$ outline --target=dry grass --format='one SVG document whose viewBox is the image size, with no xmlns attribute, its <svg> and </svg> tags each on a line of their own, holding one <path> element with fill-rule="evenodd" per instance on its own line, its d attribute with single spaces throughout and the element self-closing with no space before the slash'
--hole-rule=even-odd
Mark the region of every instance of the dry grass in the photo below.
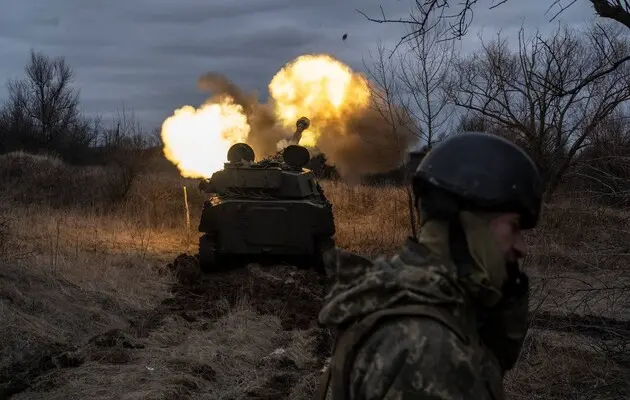
<svg viewBox="0 0 630 400">
<path fill-rule="evenodd" d="M 264 385 L 278 368 L 273 355 L 279 343 L 287 342 L 295 348 L 284 357 L 295 362 L 309 363 L 308 352 L 299 347 L 299 340 L 294 340 L 280 329 L 280 322 L 276 317 L 258 315 L 247 303 L 237 306 L 228 314 L 214 323 L 212 329 L 204 330 L 194 329 L 189 322 L 180 318 L 167 317 L 148 339 L 136 341 L 146 348 L 113 362 L 111 349 L 107 354 L 110 360 L 94 359 L 64 375 L 65 383 L 48 391 L 46 399 L 78 399 L 88 397 L 92 399 L 175 399 L 186 398 L 194 394 L 194 398 L 205 399 L 220 399 L 239 398 L 266 389 Z M 15 398 L 33 398 L 33 394 L 29 393 Z"/>
<path fill-rule="evenodd" d="M 203 198 L 192 182 L 167 174 L 146 174 L 137 178 L 129 194 L 114 204 L 102 189 L 116 184 L 105 168 L 71 169 L 56 160 L 22 154 L 0 159 L 0 179 L 3 196 L 0 200 L 0 306 L 2 312 L 0 377 L 12 377 L 11 386 L 31 386 L 14 398 L 77 399 L 81 398 L 162 399 L 186 398 L 235 399 L 248 397 L 279 398 L 278 388 L 291 387 L 292 400 L 312 397 L 319 372 L 313 349 L 315 337 L 311 330 L 282 331 L 279 316 L 261 315 L 245 297 L 236 304 L 212 304 L 225 309 L 218 319 L 199 317 L 191 321 L 179 314 L 166 312 L 148 328 L 137 325 L 174 295 L 169 291 L 174 279 L 164 266 L 181 252 L 195 252 L 196 227 Z M 534 295 L 532 314 L 545 316 L 537 319 L 517 369 L 508 376 L 510 398 L 617 398 L 628 386 L 628 338 L 623 336 L 622 326 L 583 317 L 593 315 L 628 321 L 630 274 L 627 270 L 630 247 L 630 213 L 591 205 L 559 202 L 546 208 L 543 225 L 527 237 L 533 254 L 526 268 L 532 276 Z M 369 255 L 393 252 L 410 232 L 406 192 L 397 188 L 349 187 L 340 183 L 323 182 L 324 189 L 334 206 L 338 246 Z M 182 186 L 187 185 L 191 211 L 193 243 L 187 241 Z M 114 344 L 103 346 L 101 341 L 112 334 Z"/>
<path fill-rule="evenodd" d="M 341 246 L 351 251 L 357 252 L 372 256 L 385 252 L 390 253 L 396 250 L 404 239 L 411 235 L 411 226 L 406 191 L 396 187 L 378 187 L 354 186 L 350 187 L 342 183 L 332 182 L 324 182 L 323 186 L 325 193 L 333 205 L 334 209 L 337 229 L 336 240 Z"/>
</svg>

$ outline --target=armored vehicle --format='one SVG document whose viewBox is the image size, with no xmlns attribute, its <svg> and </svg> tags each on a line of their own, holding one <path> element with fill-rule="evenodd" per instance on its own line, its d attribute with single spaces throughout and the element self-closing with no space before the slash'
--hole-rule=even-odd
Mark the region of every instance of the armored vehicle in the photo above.
<svg viewBox="0 0 630 400">
<path fill-rule="evenodd" d="M 202 271 L 210 272 L 225 268 L 229 265 L 236 265 L 235 259 L 257 262 L 262 259 L 282 257 L 305 260 L 309 266 L 322 270 L 322 252 L 334 246 L 335 227 L 332 207 L 312 171 L 304 167 L 311 158 L 307 148 L 292 143 L 272 157 L 256 162 L 253 149 L 245 143 L 236 143 L 229 149 L 224 169 L 214 173 L 209 180 L 203 180 L 198 187 L 210 196 L 204 203 L 198 230 L 202 233 L 199 240 L 199 260 Z M 303 130 L 311 123 L 303 117 L 297 122 L 297 129 L 291 142 L 297 144 Z"/>
</svg>

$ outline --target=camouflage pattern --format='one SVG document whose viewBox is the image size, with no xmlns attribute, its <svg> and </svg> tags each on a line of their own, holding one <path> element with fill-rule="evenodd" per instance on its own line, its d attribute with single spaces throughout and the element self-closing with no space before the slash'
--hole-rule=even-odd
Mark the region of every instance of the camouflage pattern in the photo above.
<svg viewBox="0 0 630 400">
<path fill-rule="evenodd" d="M 480 291 L 469 281 L 459 279 L 456 268 L 445 253 L 436 250 L 409 238 L 399 252 L 391 258 L 380 257 L 373 261 L 336 248 L 327 255 L 327 273 L 336 280 L 325 300 L 318 319 L 321 324 L 339 332 L 338 341 L 331 361 L 328 397 L 334 400 L 419 399 L 503 399 L 503 375 L 515 362 L 527 330 L 527 296 L 514 300 L 500 300 L 496 306 L 485 309 L 475 302 L 474 294 Z M 352 330 L 348 328 L 372 315 L 402 305 L 423 305 L 444 318 L 436 318 L 404 312 L 373 323 L 371 331 L 362 339 L 347 339 Z"/>
<path fill-rule="evenodd" d="M 490 353 L 482 351 L 464 343 L 450 329 L 431 319 L 410 317 L 400 319 L 379 327 L 376 331 L 362 347 L 355 359 L 349 385 L 351 399 L 400 399 L 411 398 L 451 400 L 460 399 L 503 399 L 501 384 L 502 375 Z"/>
</svg>

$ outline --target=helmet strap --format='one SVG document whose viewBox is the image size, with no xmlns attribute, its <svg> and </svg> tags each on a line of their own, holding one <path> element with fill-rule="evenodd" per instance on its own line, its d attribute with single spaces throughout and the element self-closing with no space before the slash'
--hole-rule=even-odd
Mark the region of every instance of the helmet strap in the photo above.
<svg viewBox="0 0 630 400">
<path fill-rule="evenodd" d="M 473 264 L 474 260 L 469 250 L 467 238 L 462 225 L 459 219 L 459 213 L 463 208 L 456 197 L 447 192 L 437 188 L 434 188 L 425 192 L 417 205 L 421 220 L 421 227 L 427 220 L 434 219 L 447 221 L 449 225 L 448 234 L 448 244 L 451 257 L 457 269 L 457 273 L 460 278 L 471 274 L 473 269 Z"/>
<path fill-rule="evenodd" d="M 457 215 L 454 217 L 449 219 L 449 238 L 448 238 L 451 257 L 457 268 L 458 277 L 461 278 L 470 275 L 473 269 L 473 265 L 472 264 L 474 261 L 469 249 L 467 239 L 462 225 Z"/>
</svg>

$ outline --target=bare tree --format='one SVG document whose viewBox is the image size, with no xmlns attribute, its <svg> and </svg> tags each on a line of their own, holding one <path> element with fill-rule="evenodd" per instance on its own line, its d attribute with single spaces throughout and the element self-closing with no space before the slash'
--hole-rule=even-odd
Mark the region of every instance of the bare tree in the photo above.
<svg viewBox="0 0 630 400">
<path fill-rule="evenodd" d="M 420 36 L 416 36 L 408 44 L 409 50 L 402 57 L 398 71 L 402 87 L 403 94 L 407 99 L 409 112 L 414 118 L 419 128 L 420 134 L 426 143 L 430 148 L 438 135 L 445 135 L 448 129 L 454 109 L 450 107 L 447 94 L 444 87 L 451 66 L 455 59 L 455 42 L 443 40 L 447 27 L 443 21 L 436 21 L 433 29 Z"/>
<path fill-rule="evenodd" d="M 22 111 L 18 104 L 11 102 L 7 102 L 0 110 L 0 154 L 20 149 L 27 149 L 34 146 L 30 144 L 37 144 L 37 137 L 35 133 L 35 129 L 31 119 L 26 116 Z"/>
<path fill-rule="evenodd" d="M 630 110 L 626 107 L 620 107 L 599 123 L 598 129 L 588 139 L 589 147 L 576 157 L 576 168 L 570 171 L 569 177 L 573 178 L 571 182 L 571 189 L 578 190 L 589 197 L 595 197 L 616 205 L 630 206 L 630 124 Z"/>
<path fill-rule="evenodd" d="M 149 141 L 149 145 L 153 147 L 157 147 L 161 148 L 163 147 L 163 143 L 162 132 L 161 127 L 155 127 L 151 132 L 151 137 Z"/>
<path fill-rule="evenodd" d="M 455 132 L 487 132 L 492 131 L 491 127 L 491 123 L 484 116 L 477 113 L 467 113 L 460 116 Z"/>
<path fill-rule="evenodd" d="M 66 136 L 71 132 L 76 136 L 81 130 L 85 131 L 89 125 L 81 116 L 78 108 L 79 104 L 78 93 L 71 86 L 74 75 L 72 70 L 65 61 L 63 57 L 52 58 L 41 53 L 31 52 L 29 64 L 25 67 L 26 77 L 22 79 L 11 80 L 8 84 L 9 100 L 8 108 L 13 115 L 28 123 L 36 132 L 38 144 L 48 150 L 57 150 L 67 138 Z M 82 139 L 89 142 L 93 139 L 86 134 Z"/>
<path fill-rule="evenodd" d="M 589 0 L 592 4 L 596 13 L 601 17 L 613 20 L 618 22 L 629 28 L 630 28 L 630 3 L 625 0 Z M 575 3 L 576 0 L 567 1 L 568 4 L 564 4 L 563 6 L 560 0 L 555 0 L 553 5 L 557 7 L 559 13 L 565 10 L 569 6 Z"/>
<path fill-rule="evenodd" d="M 119 200 L 125 197 L 131 188 L 134 180 L 141 171 L 144 162 L 143 153 L 147 146 L 149 139 L 148 135 L 143 132 L 140 122 L 136 117 L 134 111 L 126 108 L 124 104 L 112 121 L 112 126 L 109 130 L 104 132 L 101 142 L 105 152 L 105 158 L 107 163 L 113 170 L 113 175 L 110 180 L 110 186 L 109 190 L 114 200 Z"/>
<path fill-rule="evenodd" d="M 416 11 L 412 11 L 407 19 L 403 18 L 395 19 L 387 18 L 381 6 L 381 18 L 369 17 L 363 12 L 358 11 L 370 21 L 378 23 L 392 23 L 406 25 L 410 31 L 402 37 L 392 52 L 392 55 L 398 47 L 423 35 L 437 27 L 435 20 L 447 21 L 450 33 L 449 37 L 443 40 L 458 39 L 466 35 L 473 19 L 473 11 L 479 4 L 479 0 L 466 0 L 459 2 L 454 6 L 447 0 L 416 0 Z M 618 22 L 621 27 L 630 28 L 630 2 L 626 0 L 581 0 L 589 1 L 592 5 L 596 14 L 602 18 Z M 607 68 L 591 70 L 573 87 L 565 87 L 557 95 L 569 96 L 579 91 L 585 86 L 602 76 L 609 73 L 630 60 L 630 55 L 612 60 Z M 577 2 L 577 0 L 553 0 L 545 13 L 551 16 L 550 21 L 554 20 L 567 9 Z M 506 3 L 510 0 L 491 0 L 488 10 L 492 10 Z"/>
<path fill-rule="evenodd" d="M 400 81 L 399 64 L 386 57 L 383 43 L 377 43 L 377 56 L 372 58 L 372 65 L 364 65 L 368 73 L 373 108 L 391 128 L 392 142 L 399 152 L 406 152 L 410 135 L 420 136 L 420 132 L 409 110 L 409 103 L 403 93 L 403 86 Z M 410 215 L 410 225 L 413 235 L 416 236 L 416 224 L 413 211 Z M 410 172 L 406 164 L 403 169 L 403 179 L 406 184 L 410 179 Z M 412 197 L 409 185 L 407 185 L 408 205 L 412 211 Z"/>
<path fill-rule="evenodd" d="M 370 21 L 378 23 L 392 23 L 406 25 L 412 29 L 400 39 L 399 45 L 416 38 L 435 28 L 435 19 L 448 21 L 448 26 L 451 33 L 450 39 L 460 38 L 466 34 L 473 20 L 473 10 L 479 6 L 480 0 L 466 0 L 458 2 L 454 5 L 448 0 L 415 0 L 417 11 L 410 13 L 409 18 L 394 19 L 386 17 L 385 12 L 381 6 L 381 17 L 368 17 L 364 12 L 358 11 Z M 592 5 L 596 14 L 600 17 L 619 22 L 630 29 L 630 3 L 626 0 L 581 0 L 589 1 Z M 577 0 L 552 0 L 546 12 L 550 17 L 551 22 L 566 10 L 577 2 Z M 492 10 L 509 2 L 510 0 L 491 0 L 487 10 Z M 516 0 L 511 0 L 513 4 Z"/>
<path fill-rule="evenodd" d="M 455 66 L 449 86 L 450 98 L 455 104 L 485 117 L 501 128 L 504 135 L 526 147 L 540 168 L 544 178 L 549 195 L 556 189 L 563 175 L 571 166 L 577 154 L 590 143 L 588 139 L 594 135 L 600 123 L 630 98 L 630 66 L 622 66 L 613 71 L 598 78 L 571 95 L 560 95 L 552 87 L 567 87 L 583 80 L 590 68 L 609 64 L 609 53 L 625 56 L 629 53 L 628 42 L 622 36 L 602 43 L 601 32 L 607 28 L 596 26 L 582 33 L 562 26 L 546 39 L 538 35 L 526 42 L 522 29 L 519 35 L 519 47 L 517 51 L 511 50 L 504 40 L 498 39 L 470 57 L 460 60 Z"/>
<path fill-rule="evenodd" d="M 21 79 L 15 79 L 8 82 L 8 100 L 0 113 L 0 124 L 4 127 L 0 145 L 3 151 L 21 149 L 29 151 L 37 151 L 42 150 L 59 154 L 64 158 L 71 161 L 80 159 L 82 155 L 95 141 L 99 123 L 98 119 L 91 120 L 83 116 L 79 109 L 79 94 L 72 88 L 73 72 L 63 57 L 52 58 L 41 53 L 30 51 L 30 62 L 25 67 L 26 76 Z"/>
<path fill-rule="evenodd" d="M 111 121 L 111 125 L 110 129 L 103 131 L 100 140 L 102 146 L 109 148 L 115 148 L 124 147 L 125 142 L 132 141 L 134 137 L 142 135 L 142 129 L 140 123 L 136 117 L 134 110 L 128 108 L 123 104 Z"/>
<path fill-rule="evenodd" d="M 376 47 L 377 56 L 373 56 L 370 52 L 371 64 L 364 61 L 364 65 L 369 78 L 369 83 L 371 94 L 371 106 L 387 123 L 391 128 L 393 141 L 392 142 L 394 146 L 400 147 L 401 143 L 398 139 L 400 135 L 400 131 L 403 127 L 414 130 L 408 111 L 407 103 L 405 103 L 402 94 L 402 85 L 398 78 L 399 72 L 399 67 L 396 62 L 388 59 L 385 55 L 385 47 L 380 41 Z"/>
</svg>

